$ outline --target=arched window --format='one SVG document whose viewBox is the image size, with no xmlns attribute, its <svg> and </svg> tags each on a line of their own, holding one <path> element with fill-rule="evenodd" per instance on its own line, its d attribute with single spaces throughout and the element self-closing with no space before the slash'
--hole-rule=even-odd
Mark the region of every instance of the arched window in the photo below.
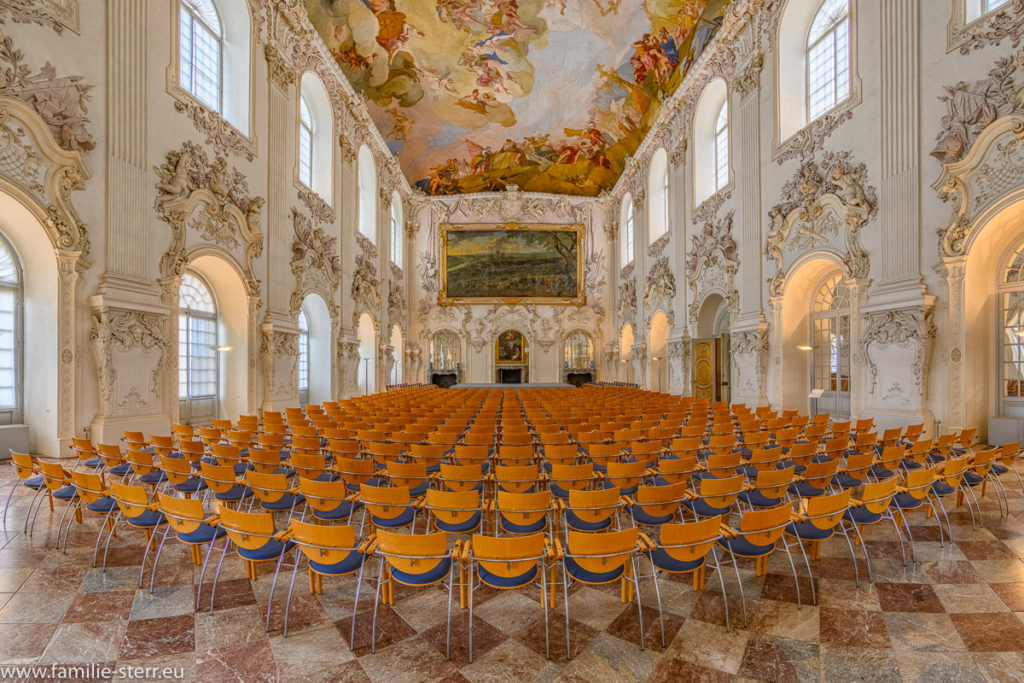
<svg viewBox="0 0 1024 683">
<path fill-rule="evenodd" d="M 848 97 L 850 90 L 850 45 L 849 0 L 825 0 L 811 23 L 807 43 L 807 120 L 811 121 L 826 113 Z"/>
<path fill-rule="evenodd" d="M 694 113 L 692 125 L 693 129 L 692 137 L 694 144 L 694 202 L 695 206 L 700 204 L 713 195 L 728 186 L 730 177 L 729 154 L 729 137 L 728 86 L 723 78 L 715 78 L 706 85 L 699 98 Z"/>
<path fill-rule="evenodd" d="M 849 415 L 850 375 L 850 294 L 841 274 L 837 272 L 826 278 L 818 288 L 812 303 L 811 318 L 811 365 L 812 391 L 818 390 L 822 392 L 817 401 L 817 412 L 838 415 Z"/>
<path fill-rule="evenodd" d="M 620 213 L 621 249 L 621 266 L 623 267 L 633 262 L 634 255 L 634 236 L 635 226 L 634 207 L 632 197 L 628 192 L 624 197 Z"/>
<path fill-rule="evenodd" d="M 210 288 L 197 274 L 187 272 L 183 276 L 179 294 L 179 402 L 180 420 L 185 424 L 207 422 L 217 417 L 218 359 L 218 330 L 217 307 Z"/>
<path fill-rule="evenodd" d="M 369 239 L 372 243 L 376 243 L 376 233 L 377 181 L 373 155 L 365 145 L 360 147 L 358 155 L 358 182 L 359 232 Z"/>
<path fill-rule="evenodd" d="M 714 146 L 714 161 L 715 181 L 714 192 L 719 191 L 728 184 L 729 174 L 729 141 L 728 118 L 728 102 L 724 100 L 715 121 Z"/>
<path fill-rule="evenodd" d="M 652 156 L 649 169 L 647 197 L 649 202 L 648 221 L 648 235 L 649 243 L 653 243 L 668 231 L 668 158 L 664 148 L 658 148 Z"/>
<path fill-rule="evenodd" d="M 211 0 L 181 0 L 179 45 L 180 59 L 180 86 L 211 109 L 218 112 L 222 111 L 223 33 L 219 13 Z"/>
<path fill-rule="evenodd" d="M 299 126 L 299 176 L 300 182 L 312 190 L 313 182 L 313 119 L 305 97 L 300 97 L 299 106 L 300 113 Z"/>
<path fill-rule="evenodd" d="M 298 346 L 299 348 L 298 371 L 298 381 L 299 399 L 300 405 L 305 405 L 309 403 L 309 370 L 310 348 L 310 339 L 308 318 L 304 309 L 300 309 L 298 320 L 299 334 Z"/>
<path fill-rule="evenodd" d="M 14 424 L 21 423 L 23 419 L 23 391 L 22 286 L 21 268 L 12 247 L 4 237 L 0 234 L 0 424 Z"/>
<path fill-rule="evenodd" d="M 333 190 L 333 152 L 334 146 L 333 123 L 333 113 L 327 93 L 320 79 L 313 73 L 305 72 L 300 80 L 300 95 L 298 104 L 297 177 L 300 183 L 324 199 L 328 204 L 332 204 Z"/>
<path fill-rule="evenodd" d="M 1024 245 L 1020 245 L 1002 271 L 999 283 L 1001 313 L 1001 361 L 1002 387 L 1001 394 L 1004 404 L 1020 404 L 1024 398 Z"/>
<path fill-rule="evenodd" d="M 391 262 L 399 268 L 403 268 L 403 239 L 402 222 L 403 224 L 401 198 L 396 191 L 392 196 L 390 211 L 390 254 Z"/>
</svg>

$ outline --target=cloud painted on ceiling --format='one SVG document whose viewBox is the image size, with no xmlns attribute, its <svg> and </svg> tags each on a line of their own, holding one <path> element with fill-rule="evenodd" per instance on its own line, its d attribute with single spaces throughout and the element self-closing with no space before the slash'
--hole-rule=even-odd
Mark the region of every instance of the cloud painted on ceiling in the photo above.
<svg viewBox="0 0 1024 683">
<path fill-rule="evenodd" d="M 662 102 L 670 96 L 721 23 L 725 0 L 304 0 L 311 21 L 355 89 L 367 98 L 370 114 L 413 185 L 433 195 L 501 190 L 513 185 L 522 190 L 591 196 L 612 187 L 656 119 Z"/>
</svg>

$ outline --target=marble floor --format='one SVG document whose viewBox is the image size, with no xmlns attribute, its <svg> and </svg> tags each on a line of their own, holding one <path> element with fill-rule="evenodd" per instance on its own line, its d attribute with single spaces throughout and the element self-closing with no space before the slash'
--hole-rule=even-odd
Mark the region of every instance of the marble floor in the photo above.
<svg viewBox="0 0 1024 683">
<path fill-rule="evenodd" d="M 727 631 L 717 576 L 709 571 L 707 591 L 694 593 L 687 580 L 660 581 L 667 646 L 660 646 L 653 590 L 647 581 L 642 592 L 647 650 L 640 650 L 636 605 L 619 602 L 618 588 L 573 587 L 569 597 L 572 658 L 567 661 L 561 597 L 551 624 L 551 660 L 545 659 L 544 623 L 538 592 L 477 591 L 474 618 L 474 661 L 469 664 L 466 645 L 467 612 L 454 610 L 451 661 L 444 659 L 447 594 L 439 589 L 399 589 L 394 607 L 381 607 L 376 655 L 371 653 L 367 634 L 372 603 L 361 601 L 355 644 L 348 642 L 355 580 L 325 578 L 323 595 L 311 596 L 303 575 L 297 579 L 287 638 L 282 635 L 283 595 L 275 595 L 268 633 L 263 627 L 272 573 L 264 569 L 256 581 L 246 579 L 241 561 L 231 554 L 226 558 L 212 613 L 206 599 L 198 613 L 192 608 L 199 572 L 183 547 L 168 542 L 151 592 L 137 587 L 143 534 L 137 530 L 120 530 L 112 545 L 106 572 L 90 565 L 99 516 L 91 515 L 73 525 L 66 553 L 54 549 L 58 516 L 44 507 L 31 539 L 21 532 L 29 492 L 17 491 L 0 544 L 0 664 L 106 664 L 110 666 L 170 667 L 189 681 L 513 681 L 864 680 L 943 681 L 1024 680 L 1024 498 L 1015 479 L 1006 480 L 1010 515 L 1001 519 L 992 490 L 983 501 L 983 526 L 973 529 L 966 507 L 951 513 L 954 544 L 940 545 L 936 521 L 919 514 L 910 517 L 919 563 L 903 566 L 891 527 L 871 530 L 867 539 L 877 582 L 868 586 L 861 558 L 859 588 L 847 547 L 841 540 L 828 543 L 813 568 L 818 604 L 798 606 L 794 581 L 785 554 L 776 553 L 765 577 L 755 577 L 752 566 L 740 569 L 747 599 L 748 625 L 742 628 L 736 575 L 724 575 L 734 628 Z M 800 573 L 803 599 L 807 602 L 812 587 L 804 569 Z M 9 486 L 13 476 L 5 466 L 0 485 Z"/>
</svg>

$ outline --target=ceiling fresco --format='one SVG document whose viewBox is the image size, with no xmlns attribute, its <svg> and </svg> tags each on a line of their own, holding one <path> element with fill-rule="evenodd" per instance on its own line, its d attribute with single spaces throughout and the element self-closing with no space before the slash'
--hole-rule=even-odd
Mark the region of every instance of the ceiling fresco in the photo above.
<svg viewBox="0 0 1024 683">
<path fill-rule="evenodd" d="M 304 0 L 311 21 L 355 89 L 367 99 L 370 114 L 413 185 L 432 195 L 502 190 L 514 185 L 521 190 L 591 196 L 614 186 L 629 155 L 633 154 L 657 118 L 662 102 L 670 96 L 721 23 L 726 0 Z"/>
</svg>

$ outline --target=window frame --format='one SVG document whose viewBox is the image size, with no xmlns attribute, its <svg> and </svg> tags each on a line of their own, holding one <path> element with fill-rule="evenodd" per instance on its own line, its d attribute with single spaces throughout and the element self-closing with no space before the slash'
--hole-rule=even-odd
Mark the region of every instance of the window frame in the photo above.
<svg viewBox="0 0 1024 683">
<path fill-rule="evenodd" d="M 299 101 L 298 142 L 297 157 L 299 182 L 307 189 L 314 192 L 314 149 L 313 142 L 316 130 L 316 122 L 305 96 L 300 94 Z M 303 151 L 307 154 L 306 164 L 303 163 Z M 305 111 L 306 117 L 302 116 Z"/>
<path fill-rule="evenodd" d="M 1024 297 L 1024 265 L 1017 267 L 1021 272 L 1016 282 L 1007 282 L 1007 274 L 1019 257 L 1024 261 L 1024 242 L 1019 242 L 1016 248 L 1012 249 L 1008 258 L 1002 259 L 1002 266 L 997 270 L 998 277 L 996 289 L 996 315 L 997 329 L 996 336 L 999 341 L 999 347 L 996 355 L 998 366 L 998 396 L 1000 413 L 1008 415 L 1015 414 L 1024 406 L 1024 371 L 1024 341 Z M 1006 322 L 1007 301 L 1015 298 L 1020 310 L 1017 314 L 1018 324 L 1014 333 L 1015 339 L 1009 341 L 1007 333 L 1011 328 Z M 1007 365 L 1016 365 L 1019 369 L 1019 377 L 1007 379 Z M 1008 391 L 1008 384 L 1011 380 L 1017 383 L 1015 396 Z M 1012 360 L 1007 360 L 1008 347 L 1016 357 Z M 1018 410 L 1008 411 L 1006 406 L 1013 406 Z"/>
<path fill-rule="evenodd" d="M 14 268 L 16 281 L 12 283 L 6 282 L 0 283 L 0 290 L 13 292 L 13 329 L 12 350 L 13 358 L 12 371 L 14 402 L 12 406 L 0 407 L 0 425 L 24 424 L 25 395 L 24 388 L 24 272 L 19 255 L 5 235 L 0 231 L 0 248 L 5 249 L 9 255 Z"/>
<path fill-rule="evenodd" d="M 192 10 L 184 0 L 179 0 L 178 43 L 178 85 L 189 95 L 211 110 L 223 117 L 224 107 L 224 65 L 225 48 L 224 25 L 220 13 L 213 0 L 207 0 L 219 23 L 219 31 L 214 31 L 212 27 Z M 212 105 L 202 97 L 193 89 L 195 82 L 196 27 L 197 25 L 213 37 L 217 46 L 217 60 L 216 89 L 217 101 L 216 105 Z M 187 15 L 190 21 L 190 41 L 191 48 L 188 63 L 193 74 L 191 87 L 184 82 L 185 74 L 181 67 L 184 51 L 181 29 L 182 29 L 182 15 Z"/>
<path fill-rule="evenodd" d="M 730 155 L 731 147 L 729 118 L 730 114 L 728 96 L 726 96 L 716 116 L 715 123 L 713 146 L 714 156 L 714 190 L 712 196 L 728 186 L 730 175 Z"/>
<path fill-rule="evenodd" d="M 310 354 L 310 335 L 309 318 L 304 307 L 300 307 L 298 318 L 298 343 L 299 355 L 297 365 L 297 385 L 300 403 L 304 405 L 308 403 L 308 399 L 310 387 L 309 382 Z"/>
<path fill-rule="evenodd" d="M 220 308 L 214 291 L 207 280 L 199 272 L 188 270 L 183 274 L 182 286 L 185 276 L 193 278 L 204 286 L 209 295 L 214 309 L 212 313 L 182 306 L 180 302 L 180 285 L 178 310 L 179 322 L 179 348 L 178 359 L 179 365 L 178 400 L 214 399 L 215 405 L 219 405 L 220 371 L 221 371 L 219 354 L 220 340 Z M 214 339 L 212 356 L 214 364 L 213 393 L 193 395 L 192 390 L 191 363 L 193 355 L 190 351 L 193 346 L 191 337 L 192 329 L 189 323 L 193 320 L 202 320 L 213 323 Z M 181 365 L 183 357 L 187 361 L 184 369 L 185 375 L 185 395 L 181 391 Z M 182 318 L 185 323 L 185 354 L 181 353 Z"/>
<path fill-rule="evenodd" d="M 635 258 L 635 204 L 632 196 L 629 196 L 624 208 L 625 212 L 622 221 L 622 242 L 621 246 L 623 257 L 622 268 L 632 264 Z"/>
<path fill-rule="evenodd" d="M 399 220 L 398 211 L 399 207 L 396 207 L 396 198 L 393 197 L 389 207 L 390 219 L 390 233 L 389 238 L 390 262 L 400 269 L 404 268 L 403 248 L 404 250 L 402 227 Z"/>
<path fill-rule="evenodd" d="M 830 0 L 822 0 L 807 26 L 807 35 L 803 44 L 805 126 L 825 116 L 838 108 L 851 98 L 853 91 L 853 48 L 852 9 L 850 0 L 842 0 L 845 4 L 845 11 L 840 20 L 835 21 L 822 32 L 812 45 L 810 35 L 814 25 Z M 832 87 L 832 104 L 815 114 L 812 111 L 811 56 L 812 50 L 830 36 L 834 37 L 831 58 L 832 73 L 830 82 Z M 846 24 L 846 91 L 840 96 L 837 88 L 838 76 L 837 68 L 839 51 L 836 46 L 835 36 L 840 26 Z"/>
<path fill-rule="evenodd" d="M 820 390 L 832 395 L 832 406 L 825 411 L 837 416 L 846 414 L 839 411 L 844 393 L 848 400 L 852 395 L 852 358 L 850 346 L 850 336 L 852 332 L 852 310 L 849 290 L 842 272 L 833 271 L 820 280 L 811 297 L 808 321 L 808 342 L 811 348 L 809 355 L 809 391 Z M 820 322 L 828 322 L 827 329 L 831 336 L 827 351 L 819 342 L 819 326 Z M 822 291 L 830 287 L 828 302 L 822 307 Z M 839 287 L 843 288 L 843 300 L 836 307 L 836 297 Z M 845 334 L 845 376 L 843 375 L 842 342 Z M 819 383 L 819 377 L 827 380 Z"/>
</svg>

